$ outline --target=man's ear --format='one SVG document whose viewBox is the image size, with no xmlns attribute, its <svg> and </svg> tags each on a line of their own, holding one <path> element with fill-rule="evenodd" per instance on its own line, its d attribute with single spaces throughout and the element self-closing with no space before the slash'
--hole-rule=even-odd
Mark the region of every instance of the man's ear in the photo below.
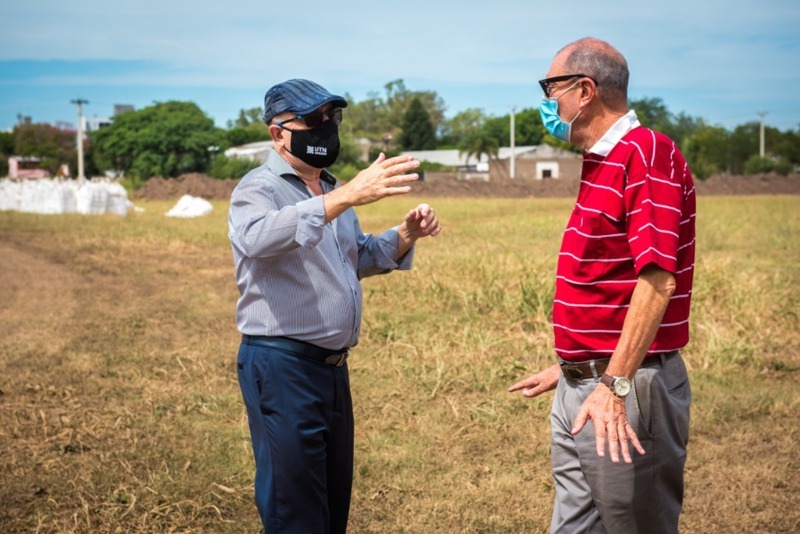
<svg viewBox="0 0 800 534">
<path fill-rule="evenodd" d="M 581 96 L 581 100 L 584 105 L 588 105 L 596 96 L 597 90 L 597 86 L 592 80 L 588 79 L 583 79 L 580 83 Z"/>
<path fill-rule="evenodd" d="M 273 141 L 277 145 L 283 145 L 284 141 L 283 129 L 279 126 L 272 124 L 274 125 L 269 125 L 269 132 Z"/>
</svg>

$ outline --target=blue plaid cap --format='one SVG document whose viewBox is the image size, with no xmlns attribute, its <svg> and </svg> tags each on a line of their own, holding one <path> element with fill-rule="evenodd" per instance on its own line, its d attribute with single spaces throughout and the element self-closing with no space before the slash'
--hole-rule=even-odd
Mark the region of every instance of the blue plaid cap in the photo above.
<svg viewBox="0 0 800 534">
<path fill-rule="evenodd" d="M 288 111 L 301 115 L 309 113 L 327 103 L 332 102 L 337 106 L 343 108 L 347 106 L 347 102 L 343 97 L 332 94 L 320 85 L 308 80 L 300 79 L 291 79 L 273 86 L 266 92 L 264 100 L 264 112 L 263 119 L 266 124 L 276 115 Z"/>
</svg>

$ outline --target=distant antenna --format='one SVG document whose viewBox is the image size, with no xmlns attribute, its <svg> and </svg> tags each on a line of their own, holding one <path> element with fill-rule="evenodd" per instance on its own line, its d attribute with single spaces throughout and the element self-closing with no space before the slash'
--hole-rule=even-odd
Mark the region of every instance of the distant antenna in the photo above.
<svg viewBox="0 0 800 534">
<path fill-rule="evenodd" d="M 89 104 L 89 100 L 79 99 L 71 100 L 71 103 L 76 104 L 78 108 L 77 146 L 78 152 L 78 180 L 85 180 L 83 154 L 83 123 L 82 104 Z"/>
<path fill-rule="evenodd" d="M 761 158 L 765 158 L 765 137 L 764 132 L 765 124 L 764 117 L 769 113 L 765 111 L 756 113 L 761 117 L 760 124 L 760 147 L 759 154 Z"/>
</svg>

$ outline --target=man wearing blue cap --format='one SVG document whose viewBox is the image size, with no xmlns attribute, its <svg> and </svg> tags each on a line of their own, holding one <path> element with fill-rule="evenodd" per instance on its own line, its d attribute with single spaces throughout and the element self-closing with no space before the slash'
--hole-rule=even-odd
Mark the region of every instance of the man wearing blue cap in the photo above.
<svg viewBox="0 0 800 534">
<path fill-rule="evenodd" d="M 264 118 L 275 146 L 264 164 L 248 173 L 232 193 L 228 227 L 240 296 L 237 306 L 237 325 L 243 335 L 237 359 L 238 377 L 247 411 L 256 464 L 255 489 L 256 501 L 266 532 L 346 532 L 353 474 L 353 418 L 347 363 L 348 350 L 358 342 L 362 309 L 361 278 L 411 268 L 416 239 L 439 234 L 441 227 L 432 208 L 424 203 L 409 211 L 400 225 L 378 236 L 362 233 L 353 207 L 409 192 L 419 163 L 408 156 L 380 158 L 343 186 L 324 168 L 334 163 L 339 151 L 338 127 L 346 101 L 312 81 L 295 79 L 275 85 L 266 92 Z"/>
</svg>

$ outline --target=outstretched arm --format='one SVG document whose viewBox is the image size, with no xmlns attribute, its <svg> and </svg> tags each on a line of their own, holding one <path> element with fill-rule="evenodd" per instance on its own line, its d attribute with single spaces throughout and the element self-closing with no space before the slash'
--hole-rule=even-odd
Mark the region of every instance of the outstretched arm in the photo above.
<svg viewBox="0 0 800 534">
<path fill-rule="evenodd" d="M 411 172 L 421 164 L 409 156 L 399 156 L 387 159 L 382 152 L 369 168 L 363 170 L 349 182 L 324 195 L 325 222 L 328 223 L 352 207 L 372 203 L 388 196 L 394 196 L 408 193 L 411 189 L 409 184 L 418 179 L 418 174 Z"/>
</svg>

